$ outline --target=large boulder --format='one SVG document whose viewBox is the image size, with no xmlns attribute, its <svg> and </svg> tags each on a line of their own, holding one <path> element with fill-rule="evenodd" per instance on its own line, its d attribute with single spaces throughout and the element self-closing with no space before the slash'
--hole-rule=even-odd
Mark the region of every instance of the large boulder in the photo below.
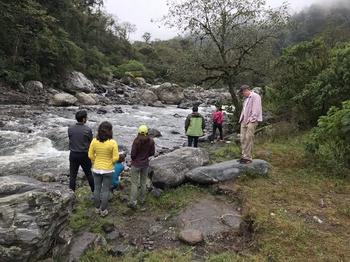
<svg viewBox="0 0 350 262">
<path fill-rule="evenodd" d="M 73 71 L 67 75 L 64 87 L 66 91 L 71 93 L 82 92 L 90 93 L 95 91 L 95 88 L 93 84 L 83 73 L 75 71 Z"/>
<path fill-rule="evenodd" d="M 32 178 L 17 176 L 9 176 L 5 177 L 0 177 L 0 261 L 6 262 L 25 261 L 37 261 L 48 253 L 52 246 L 56 241 L 60 233 L 67 224 L 69 215 L 73 207 L 74 197 L 74 193 L 66 187 L 56 183 L 42 183 Z"/>
<path fill-rule="evenodd" d="M 158 97 L 157 96 L 153 91 L 146 89 L 142 89 L 138 91 L 138 94 L 142 102 L 143 102 L 148 105 L 150 105 L 158 101 Z"/>
<path fill-rule="evenodd" d="M 72 95 L 71 95 L 67 93 L 59 93 L 55 95 L 54 95 L 51 101 L 51 105 L 52 104 L 55 106 L 70 106 L 75 105 L 78 101 L 78 99 Z"/>
<path fill-rule="evenodd" d="M 77 98 L 80 104 L 87 105 L 95 105 L 97 104 L 95 99 L 90 95 L 92 94 L 87 94 L 83 92 L 80 92 L 76 94 L 76 98 Z"/>
<path fill-rule="evenodd" d="M 184 98 L 183 89 L 177 85 L 170 83 L 165 83 L 157 87 L 152 88 L 156 93 L 160 101 L 165 104 L 177 105 L 181 103 Z"/>
<path fill-rule="evenodd" d="M 30 81 L 26 82 L 24 86 L 26 90 L 33 93 L 33 92 L 35 93 L 39 93 L 43 91 L 44 89 L 42 82 L 38 81 Z"/>
<path fill-rule="evenodd" d="M 153 185 L 159 188 L 165 188 L 174 187 L 179 185 L 183 183 L 185 179 L 185 174 L 190 170 L 203 165 L 208 164 L 209 160 L 208 154 L 203 150 L 198 148 L 194 148 L 184 147 L 164 155 L 162 155 L 150 161 L 151 173 L 151 177 Z"/>
<path fill-rule="evenodd" d="M 253 162 L 249 164 L 241 164 L 236 160 L 232 160 L 208 166 L 195 168 L 186 173 L 186 178 L 191 181 L 201 184 L 211 184 L 229 180 L 233 179 L 241 175 L 248 174 L 253 174 L 261 176 L 267 175 L 271 168 L 270 164 L 263 160 L 253 160 Z"/>
</svg>

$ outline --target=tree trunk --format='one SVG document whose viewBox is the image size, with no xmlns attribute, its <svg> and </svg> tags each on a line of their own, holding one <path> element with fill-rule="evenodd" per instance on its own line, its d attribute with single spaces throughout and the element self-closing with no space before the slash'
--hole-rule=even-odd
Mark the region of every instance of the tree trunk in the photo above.
<svg viewBox="0 0 350 262">
<path fill-rule="evenodd" d="M 235 132 L 240 130 L 239 121 L 240 116 L 242 108 L 242 104 L 238 96 L 237 95 L 237 91 L 235 87 L 235 84 L 232 78 L 228 81 L 228 83 L 229 91 L 231 95 L 232 101 L 235 108 L 234 113 L 234 122 L 233 124 Z"/>
</svg>

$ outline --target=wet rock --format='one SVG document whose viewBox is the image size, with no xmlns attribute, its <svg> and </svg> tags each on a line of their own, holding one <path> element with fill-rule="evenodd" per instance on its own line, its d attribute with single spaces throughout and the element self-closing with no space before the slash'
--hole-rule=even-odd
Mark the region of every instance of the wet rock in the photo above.
<svg viewBox="0 0 350 262">
<path fill-rule="evenodd" d="M 173 117 L 177 118 L 181 118 L 184 117 L 180 115 L 176 113 L 176 114 L 173 115 Z"/>
<path fill-rule="evenodd" d="M 237 160 L 233 160 L 220 163 L 208 166 L 195 168 L 186 173 L 186 178 L 194 182 L 202 184 L 211 184 L 230 180 L 242 175 L 247 174 L 252 174 L 260 176 L 264 176 L 267 175 L 271 168 L 271 166 L 267 161 L 255 159 L 251 164 L 240 164 Z"/>
<path fill-rule="evenodd" d="M 186 148 L 181 148 L 167 154 L 158 157 L 150 161 L 151 173 L 151 177 L 153 185 L 157 187 L 162 188 L 174 187 L 179 185 L 183 183 L 185 179 L 185 175 L 188 171 L 200 166 L 206 165 L 209 161 L 209 157 L 207 153 L 203 150 L 198 148 L 194 148 L 184 147 Z"/>
<path fill-rule="evenodd" d="M 124 113 L 124 112 L 121 107 L 116 107 L 113 109 L 113 113 L 121 114 Z"/>
<path fill-rule="evenodd" d="M 161 132 L 159 130 L 152 128 L 150 129 L 149 130 L 149 135 L 154 138 L 157 138 L 162 136 Z"/>
<path fill-rule="evenodd" d="M 0 261 L 36 261 L 46 255 L 58 238 L 60 233 L 64 228 L 68 222 L 69 215 L 72 210 L 74 199 L 74 193 L 67 188 L 55 183 L 45 184 L 31 178 L 18 176 L 7 176 L 5 177 L 0 177 L 0 216 L 1 220 L 0 227 Z"/>
<path fill-rule="evenodd" d="M 83 73 L 75 71 L 73 71 L 66 76 L 66 79 L 64 85 L 64 89 L 68 92 L 72 93 L 81 92 L 91 93 L 95 91 L 95 88 L 93 84 Z"/>
<path fill-rule="evenodd" d="M 51 101 L 51 103 L 55 106 L 70 106 L 75 105 L 78 101 L 78 99 L 72 95 L 71 95 L 67 93 L 61 93 L 54 95 Z"/>
<path fill-rule="evenodd" d="M 179 239 L 184 242 L 190 245 L 195 245 L 202 242 L 204 240 L 203 235 L 200 231 L 191 229 L 186 229 L 188 230 L 182 230 L 179 234 Z"/>
<path fill-rule="evenodd" d="M 87 94 L 83 92 L 80 92 L 76 94 L 76 98 L 77 98 L 80 104 L 85 105 L 96 105 L 96 100 L 89 94 Z"/>
<path fill-rule="evenodd" d="M 76 262 L 80 261 L 80 258 L 90 249 L 92 249 L 99 246 L 106 246 L 107 244 L 106 240 L 101 236 L 93 233 L 88 232 L 84 232 L 74 237 L 71 243 L 67 261 L 72 262 Z"/>
<path fill-rule="evenodd" d="M 109 112 L 104 108 L 99 108 L 96 113 L 99 114 L 106 114 Z"/>
<path fill-rule="evenodd" d="M 180 134 L 180 132 L 173 130 L 172 129 L 171 134 L 176 135 Z"/>
<path fill-rule="evenodd" d="M 208 198 L 206 199 L 202 199 L 199 201 L 190 205 L 178 216 L 177 221 L 178 228 L 180 231 L 185 230 L 197 230 L 202 233 L 205 238 L 210 236 L 214 236 L 220 233 L 229 232 L 233 230 L 237 230 L 238 232 L 241 222 L 241 217 L 234 207 L 222 201 L 218 200 L 214 198 Z"/>
</svg>

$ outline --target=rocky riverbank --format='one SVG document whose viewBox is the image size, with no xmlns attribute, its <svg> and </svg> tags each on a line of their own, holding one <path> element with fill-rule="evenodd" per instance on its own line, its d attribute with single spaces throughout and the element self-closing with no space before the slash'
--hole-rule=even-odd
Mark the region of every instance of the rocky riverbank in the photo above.
<svg viewBox="0 0 350 262">
<path fill-rule="evenodd" d="M 47 86 L 39 81 L 30 81 L 23 84 L 19 84 L 14 87 L 10 87 L 4 84 L 0 84 L 0 104 L 25 104 L 30 105 L 47 104 L 55 106 L 96 105 L 139 105 L 159 107 L 163 107 L 166 105 L 176 105 L 180 108 L 189 108 L 194 105 L 213 105 L 217 103 L 227 103 L 231 98 L 229 92 L 223 89 L 212 90 L 208 90 L 201 87 L 195 86 L 185 88 L 172 83 L 165 83 L 157 85 L 148 84 L 143 78 L 124 77 L 123 79 L 116 79 L 105 84 L 90 81 L 86 76 L 79 72 L 72 72 L 62 79 L 62 83 L 52 86 Z"/>
</svg>

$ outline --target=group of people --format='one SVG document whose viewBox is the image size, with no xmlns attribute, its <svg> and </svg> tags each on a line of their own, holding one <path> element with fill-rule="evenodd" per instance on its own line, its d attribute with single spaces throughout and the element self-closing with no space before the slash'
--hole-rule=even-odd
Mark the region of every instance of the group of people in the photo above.
<svg viewBox="0 0 350 262">
<path fill-rule="evenodd" d="M 124 164 L 126 156 L 123 152 L 119 153 L 117 141 L 113 139 L 113 129 L 112 124 L 106 121 L 101 123 L 98 128 L 97 135 L 93 138 L 92 130 L 86 125 L 87 119 L 87 112 L 83 110 L 76 113 L 76 117 L 77 123 L 68 129 L 70 154 L 69 158 L 70 164 L 70 187 L 74 192 L 76 188 L 76 180 L 79 167 L 82 167 L 92 191 L 96 213 L 102 216 L 108 215 L 108 202 L 111 192 L 119 186 L 120 175 L 124 169 Z M 145 124 L 138 128 L 138 133 L 132 144 L 131 157 L 131 186 L 128 206 L 133 209 L 137 207 L 139 198 L 141 206 L 144 204 L 146 193 L 146 183 L 148 175 L 149 163 L 149 158 L 155 154 L 155 143 L 148 133 L 148 128 Z M 242 157 L 238 160 L 242 164 L 248 164 L 252 162 L 252 154 L 255 130 L 259 122 L 262 122 L 262 114 L 261 97 L 251 90 L 249 86 L 245 85 L 240 88 L 241 93 L 245 98 L 241 115 L 239 121 L 241 125 L 241 134 Z M 185 131 L 188 138 L 188 147 L 198 147 L 198 139 L 204 135 L 205 125 L 205 121 L 202 115 L 198 111 L 198 107 L 194 106 L 190 115 L 186 118 L 185 125 Z M 213 144 L 216 137 L 216 131 L 219 130 L 220 136 L 220 141 L 223 141 L 223 135 L 224 113 L 221 106 L 216 106 L 216 110 L 213 114 L 212 118 L 213 122 L 213 132 L 210 139 Z"/>
<path fill-rule="evenodd" d="M 102 216 L 108 216 L 108 211 L 107 207 L 111 192 L 119 186 L 120 175 L 124 169 L 124 164 L 126 155 L 123 152 L 119 153 L 117 141 L 113 139 L 113 128 L 111 123 L 106 121 L 101 123 L 98 128 L 97 135 L 93 139 L 92 130 L 86 125 L 87 119 L 87 112 L 83 110 L 76 113 L 76 117 L 77 123 L 69 127 L 68 132 L 69 139 L 70 155 L 69 159 L 70 163 L 70 188 L 75 192 L 76 186 L 76 180 L 79 167 L 82 167 L 88 181 L 90 188 L 93 193 L 93 197 L 96 213 Z M 139 127 L 137 136 L 132 144 L 131 157 L 131 188 L 128 206 L 131 208 L 136 208 L 138 201 L 139 192 L 141 206 L 145 200 L 146 186 L 146 181 L 148 173 L 149 162 L 149 158 L 155 154 L 155 145 L 154 141 L 148 134 L 148 127 L 144 125 Z"/>
<path fill-rule="evenodd" d="M 239 91 L 242 94 L 244 98 L 243 108 L 240 117 L 239 122 L 241 126 L 240 131 L 240 135 L 242 150 L 242 155 L 238 162 L 244 164 L 248 164 L 252 162 L 252 154 L 255 131 L 258 123 L 262 121 L 262 107 L 260 95 L 252 91 L 250 87 L 244 84 Z M 204 135 L 205 125 L 204 117 L 198 113 L 198 107 L 194 106 L 192 109 L 192 113 L 186 118 L 185 125 L 185 131 L 188 138 L 188 147 L 198 147 L 198 139 Z M 212 114 L 212 134 L 209 139 L 213 144 L 216 137 L 217 130 L 219 130 L 220 137 L 220 141 L 223 142 L 223 126 L 225 117 L 221 106 L 217 104 L 216 111 Z"/>
</svg>

